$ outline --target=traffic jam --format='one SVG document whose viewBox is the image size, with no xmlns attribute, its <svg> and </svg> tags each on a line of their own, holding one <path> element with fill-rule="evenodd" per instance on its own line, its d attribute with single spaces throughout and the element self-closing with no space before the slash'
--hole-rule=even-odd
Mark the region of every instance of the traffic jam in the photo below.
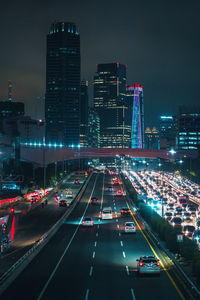
<svg viewBox="0 0 200 300">
<path fill-rule="evenodd" d="M 180 229 L 186 236 L 194 240 L 195 242 L 200 243 L 200 186 L 197 184 L 179 175 L 160 171 L 159 172 L 144 170 L 146 171 L 134 171 L 124 172 L 131 182 L 138 194 L 138 200 L 142 200 L 173 226 Z"/>
</svg>

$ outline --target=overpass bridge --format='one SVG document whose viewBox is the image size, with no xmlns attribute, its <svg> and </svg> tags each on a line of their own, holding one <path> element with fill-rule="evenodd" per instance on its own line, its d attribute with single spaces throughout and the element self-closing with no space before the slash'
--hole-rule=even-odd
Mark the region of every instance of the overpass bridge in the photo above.
<svg viewBox="0 0 200 300">
<path fill-rule="evenodd" d="M 30 146 L 21 145 L 20 152 L 20 159 L 24 161 L 35 163 L 41 165 L 48 165 L 55 162 L 86 158 L 88 159 L 99 158 L 106 158 L 120 156 L 124 157 L 126 156 L 135 158 L 166 159 L 166 160 L 173 159 L 194 158 L 198 158 L 198 150 L 179 150 L 173 153 L 169 151 L 165 150 L 151 149 L 143 149 L 121 148 L 79 148 L 55 147 L 42 146 L 38 147 L 34 146 L 30 147 Z"/>
</svg>

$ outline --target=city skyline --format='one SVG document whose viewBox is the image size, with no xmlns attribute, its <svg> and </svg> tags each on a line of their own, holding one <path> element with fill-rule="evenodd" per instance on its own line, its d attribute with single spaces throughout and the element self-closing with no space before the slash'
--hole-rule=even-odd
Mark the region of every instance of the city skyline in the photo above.
<svg viewBox="0 0 200 300">
<path fill-rule="evenodd" d="M 118 5 L 113 1 L 99 3 L 59 1 L 55 3 L 51 1 L 33 1 L 28 2 L 21 0 L 16 3 L 12 1 L 8 3 L 3 3 L 1 9 L 1 19 L 2 39 L 1 55 L 0 96 L 2 101 L 7 98 L 7 80 L 13 80 L 13 100 L 25 102 L 27 114 L 31 113 L 32 108 L 31 104 L 37 97 L 45 94 L 45 72 L 46 66 L 45 62 L 46 48 L 45 37 L 51 23 L 55 20 L 76 22 L 81 36 L 81 55 L 82 59 L 81 78 L 89 81 L 90 86 L 89 93 L 92 99 L 92 79 L 98 63 L 108 63 L 118 61 L 122 64 L 128 64 L 127 77 L 130 82 L 139 82 L 144 86 L 145 108 L 145 125 L 157 125 L 160 114 L 168 113 L 172 114 L 178 112 L 178 105 L 185 104 L 198 104 L 198 71 L 200 62 L 198 55 L 200 47 L 198 36 L 200 2 L 195 1 L 189 6 L 187 1 L 169 1 L 165 4 L 159 1 L 153 4 L 146 0 L 140 1 L 126 1 Z"/>
</svg>

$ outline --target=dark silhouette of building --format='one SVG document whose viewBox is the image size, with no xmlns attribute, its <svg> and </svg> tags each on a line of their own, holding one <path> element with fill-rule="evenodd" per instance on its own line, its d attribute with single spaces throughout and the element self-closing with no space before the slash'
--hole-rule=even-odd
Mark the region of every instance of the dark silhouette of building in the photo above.
<svg viewBox="0 0 200 300">
<path fill-rule="evenodd" d="M 88 81 L 83 80 L 81 81 L 80 94 L 80 146 L 83 147 L 87 147 L 88 145 L 87 131 L 88 129 L 88 104 L 89 106 L 88 99 Z"/>
<path fill-rule="evenodd" d="M 47 36 L 46 72 L 46 85 L 45 108 L 46 134 L 46 141 L 53 143 L 57 142 L 68 146 L 73 145 L 78 147 L 80 139 L 79 125 L 80 127 L 80 38 L 77 27 L 74 23 L 64 22 L 59 22 L 51 25 L 50 31 Z"/>
<path fill-rule="evenodd" d="M 10 80 L 8 80 L 8 101 L 12 101 L 12 81 Z"/>
<path fill-rule="evenodd" d="M 101 64 L 97 65 L 97 72 L 94 78 L 94 107 L 98 114 L 100 119 L 100 147 L 117 148 L 126 148 L 130 147 L 130 129 L 127 128 L 126 120 L 126 116 L 128 112 L 128 107 L 126 93 L 126 66 L 121 64 L 115 63 Z"/>
</svg>

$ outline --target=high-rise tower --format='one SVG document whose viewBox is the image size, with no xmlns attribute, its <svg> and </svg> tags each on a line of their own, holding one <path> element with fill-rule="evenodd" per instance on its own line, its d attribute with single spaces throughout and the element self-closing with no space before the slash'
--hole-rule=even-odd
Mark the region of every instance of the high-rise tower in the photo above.
<svg viewBox="0 0 200 300">
<path fill-rule="evenodd" d="M 80 143 L 81 147 L 87 147 L 88 145 L 87 137 L 88 123 L 88 104 L 89 106 L 88 99 L 88 81 L 84 80 L 81 81 L 80 92 Z"/>
<path fill-rule="evenodd" d="M 121 64 L 117 63 L 100 64 L 97 67 L 97 72 L 94 78 L 94 107 L 98 114 L 100 119 L 100 147 L 117 148 L 128 148 L 130 145 L 130 135 L 128 132 L 128 126 L 126 122 L 126 117 L 128 110 L 126 99 L 126 66 Z"/>
<path fill-rule="evenodd" d="M 64 22 L 59 22 L 51 25 L 50 31 L 47 36 L 46 72 L 46 86 L 45 109 L 46 133 L 46 141 L 53 143 L 61 143 L 67 146 L 74 145 L 74 146 L 79 145 L 79 139 L 80 135 L 79 131 L 80 119 L 80 45 L 80 38 L 77 27 L 74 23 Z"/>
<path fill-rule="evenodd" d="M 132 85 L 127 87 L 127 96 L 129 99 L 130 105 L 129 103 L 130 108 L 132 105 L 132 116 L 131 137 L 131 148 L 144 148 L 144 113 L 143 92 L 143 86 L 138 84 L 139 83 L 136 83 Z"/>
</svg>

